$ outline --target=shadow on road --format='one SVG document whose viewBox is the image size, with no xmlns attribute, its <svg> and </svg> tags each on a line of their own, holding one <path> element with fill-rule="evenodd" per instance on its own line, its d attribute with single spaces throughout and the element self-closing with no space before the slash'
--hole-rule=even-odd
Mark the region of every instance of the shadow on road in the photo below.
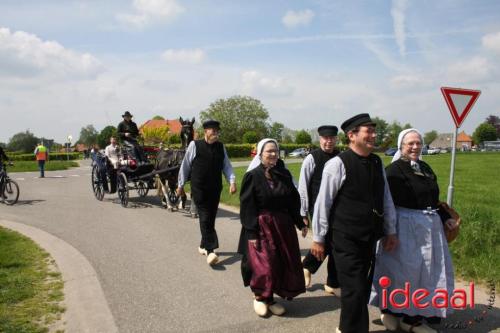
<svg viewBox="0 0 500 333">
<path fill-rule="evenodd" d="M 287 308 L 287 311 L 283 317 L 298 318 L 305 318 L 319 314 L 324 312 L 328 312 L 333 311 L 340 308 L 340 298 L 328 295 L 324 296 L 308 297 L 299 297 L 290 302 L 287 302 L 283 300 L 279 301 Z"/>
<path fill-rule="evenodd" d="M 229 257 L 222 259 L 224 260 L 219 261 L 218 265 L 228 266 L 233 264 L 241 260 L 241 256 L 239 253 L 235 252 L 218 252 L 216 253 L 220 256 L 218 257 L 224 257 L 228 256 Z"/>
<path fill-rule="evenodd" d="M 17 201 L 16 205 L 33 205 L 41 202 L 45 202 L 46 200 L 35 199 L 33 200 L 21 200 Z"/>
</svg>

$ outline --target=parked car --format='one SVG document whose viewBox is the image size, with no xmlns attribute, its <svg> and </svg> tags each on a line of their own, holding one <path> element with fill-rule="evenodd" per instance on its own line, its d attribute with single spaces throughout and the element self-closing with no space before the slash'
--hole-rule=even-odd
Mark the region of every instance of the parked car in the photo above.
<svg viewBox="0 0 500 333">
<path fill-rule="evenodd" d="M 432 155 L 441 153 L 440 152 L 440 149 L 438 148 L 429 148 L 428 151 L 428 155 Z"/>
<path fill-rule="evenodd" d="M 304 148 L 298 148 L 289 153 L 289 157 L 300 157 L 304 158 L 308 153 L 306 149 Z"/>
<path fill-rule="evenodd" d="M 394 156 L 398 149 L 397 147 L 392 147 L 390 148 L 389 148 L 383 153 L 387 156 Z"/>
</svg>

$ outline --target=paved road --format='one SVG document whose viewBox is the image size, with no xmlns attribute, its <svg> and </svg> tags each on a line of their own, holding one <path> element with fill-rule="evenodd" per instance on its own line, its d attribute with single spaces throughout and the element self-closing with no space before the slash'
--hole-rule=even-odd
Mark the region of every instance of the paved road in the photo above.
<svg viewBox="0 0 500 333">
<path fill-rule="evenodd" d="M 83 162 L 81 167 L 64 171 L 46 172 L 46 179 L 38 179 L 36 173 L 11 174 L 12 178 L 17 179 L 21 189 L 20 201 L 17 205 L 10 207 L 0 204 L 0 218 L 23 223 L 43 230 L 67 242 L 83 254 L 94 268 L 120 332 L 253 332 L 264 329 L 276 332 L 304 332 L 333 331 L 338 324 L 339 300 L 324 293 L 321 284 L 325 279 L 325 266 L 313 278 L 313 286 L 303 295 L 290 302 L 285 302 L 288 312 L 284 317 L 258 318 L 252 310 L 252 296 L 249 289 L 243 287 L 240 275 L 239 260 L 236 251 L 240 227 L 237 214 L 220 210 L 217 226 L 219 236 L 221 263 L 212 269 L 206 264 L 205 257 L 198 255 L 199 229 L 197 222 L 181 212 L 170 213 L 160 207 L 160 201 L 151 194 L 146 199 L 139 199 L 136 194 L 131 192 L 131 206 L 126 209 L 121 207 L 115 195 L 108 196 L 101 202 L 94 199 L 90 185 L 90 169 L 87 162 Z M 473 328 L 456 332 L 488 332 L 500 327 L 498 308 L 488 312 L 489 317 Z M 372 307 L 371 332 L 385 331 L 378 318 L 378 311 Z M 478 305 L 474 311 L 455 315 L 451 320 L 472 318 L 473 314 L 478 314 L 486 307 Z M 299 242 L 304 253 L 311 243 L 308 238 Z M 486 304 L 485 297 L 476 303 Z"/>
</svg>

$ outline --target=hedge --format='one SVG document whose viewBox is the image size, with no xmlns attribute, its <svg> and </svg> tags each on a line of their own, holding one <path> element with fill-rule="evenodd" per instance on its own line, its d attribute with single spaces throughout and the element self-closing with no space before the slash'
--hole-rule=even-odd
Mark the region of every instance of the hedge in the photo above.
<svg viewBox="0 0 500 333">
<path fill-rule="evenodd" d="M 52 160 L 67 160 L 69 154 L 69 160 L 77 160 L 82 158 L 82 154 L 77 152 L 69 153 L 70 154 L 64 153 L 50 153 L 49 151 L 49 161 Z M 35 155 L 33 154 L 17 154 L 7 153 L 7 155 L 11 161 L 31 161 L 35 160 Z"/>
</svg>

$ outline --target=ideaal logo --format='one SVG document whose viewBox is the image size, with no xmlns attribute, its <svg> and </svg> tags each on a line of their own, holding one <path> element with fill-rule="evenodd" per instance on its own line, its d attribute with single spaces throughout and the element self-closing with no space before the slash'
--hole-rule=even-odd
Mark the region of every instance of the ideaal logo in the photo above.
<svg viewBox="0 0 500 333">
<path fill-rule="evenodd" d="M 428 290 L 421 288 L 412 291 L 409 283 L 405 283 L 405 289 L 400 289 L 396 288 L 388 294 L 387 288 L 391 285 L 391 279 L 383 275 L 379 280 L 379 284 L 382 289 L 382 308 L 387 308 L 388 301 L 394 308 L 410 308 L 410 301 L 414 307 L 421 308 L 432 306 L 436 308 L 444 308 L 451 307 L 458 310 L 463 310 L 467 308 L 467 296 L 469 296 L 469 309 L 475 309 L 474 288 L 474 283 L 470 281 L 468 289 L 455 289 L 451 295 L 444 289 L 436 289 L 430 301 L 424 301 L 425 298 L 431 294 Z M 445 323 L 443 328 L 450 329 L 464 329 L 469 328 L 476 323 L 480 323 L 487 317 L 488 311 L 492 310 L 496 299 L 495 287 L 496 283 L 493 281 L 489 281 L 489 296 L 487 308 L 482 310 L 479 315 L 471 319 L 463 321 L 458 321 L 451 323 Z M 395 298 L 398 297 L 402 302 L 398 303 Z"/>
<path fill-rule="evenodd" d="M 421 309 L 431 306 L 435 308 L 446 308 L 451 307 L 455 309 L 467 309 L 467 294 L 469 294 L 469 307 L 474 309 L 474 283 L 470 282 L 468 291 L 464 289 L 454 289 L 453 293 L 450 296 L 446 289 L 437 289 L 433 291 L 433 295 L 430 301 L 424 301 L 431 293 L 428 289 L 421 288 L 411 291 L 411 286 L 409 282 L 405 282 L 405 289 L 395 288 L 388 294 L 387 288 L 391 285 L 391 279 L 385 276 L 384 276 L 379 279 L 379 284 L 382 288 L 382 308 L 384 309 L 388 307 L 388 300 L 392 307 L 399 309 L 404 308 L 410 308 L 410 301 L 414 307 Z M 398 297 L 402 302 L 398 303 L 395 298 Z"/>
</svg>

